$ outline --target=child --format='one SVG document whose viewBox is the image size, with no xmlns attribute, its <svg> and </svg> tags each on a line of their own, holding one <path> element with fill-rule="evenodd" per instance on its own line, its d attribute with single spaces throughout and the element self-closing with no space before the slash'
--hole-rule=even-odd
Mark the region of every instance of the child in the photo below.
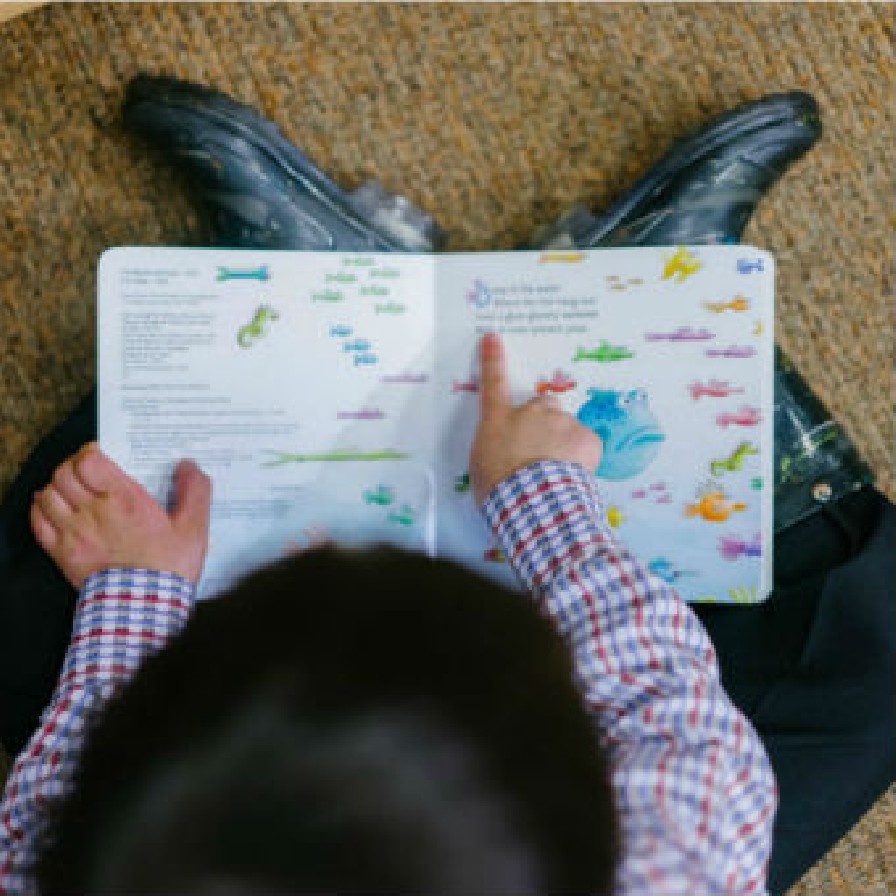
<svg viewBox="0 0 896 896">
<path fill-rule="evenodd" d="M 72 639 L 58 688 L 37 732 L 16 762 L 0 810 L 0 882 L 9 891 L 74 892 L 277 892 L 363 890 L 465 892 L 762 892 L 777 796 L 770 765 L 757 735 L 722 689 L 713 647 L 693 611 L 617 542 L 605 526 L 592 474 L 600 458 L 600 440 L 546 396 L 512 408 L 501 341 L 488 335 L 481 344 L 481 408 L 470 464 L 474 493 L 505 553 L 568 648 L 572 667 L 521 600 L 449 564 L 387 552 L 386 559 L 316 551 L 247 578 L 229 594 L 203 604 L 187 624 L 207 544 L 210 482 L 192 463 L 181 463 L 176 474 L 178 502 L 169 515 L 92 445 L 65 463 L 35 502 L 31 520 L 37 539 L 81 594 Z"/>
</svg>

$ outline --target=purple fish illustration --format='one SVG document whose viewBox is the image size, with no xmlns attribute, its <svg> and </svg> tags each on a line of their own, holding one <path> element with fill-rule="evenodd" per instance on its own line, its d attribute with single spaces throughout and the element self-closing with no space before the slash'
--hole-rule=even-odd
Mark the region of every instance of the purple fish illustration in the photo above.
<svg viewBox="0 0 896 896">
<path fill-rule="evenodd" d="M 751 357 L 755 355 L 757 350 L 752 346 L 744 346 L 732 345 L 722 349 L 706 349 L 705 354 L 710 357 L 745 358 Z"/>
<path fill-rule="evenodd" d="M 718 547 L 719 553 L 727 560 L 733 561 L 741 557 L 760 557 L 762 553 L 761 546 L 761 535 L 757 532 L 750 541 L 736 535 L 728 535 L 720 537 Z"/>
</svg>

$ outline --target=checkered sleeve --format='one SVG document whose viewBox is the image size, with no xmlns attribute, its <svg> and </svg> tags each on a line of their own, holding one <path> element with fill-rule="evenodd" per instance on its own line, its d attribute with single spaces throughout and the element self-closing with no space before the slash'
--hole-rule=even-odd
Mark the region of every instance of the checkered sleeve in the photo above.
<svg viewBox="0 0 896 896">
<path fill-rule="evenodd" d="M 194 602 L 194 586 L 175 574 L 147 570 L 117 569 L 94 574 L 84 583 L 76 609 L 71 640 L 53 698 L 41 717 L 39 728 L 16 760 L 8 778 L 0 807 L 0 893 L 34 893 L 34 884 L 30 870 L 36 858 L 50 808 L 70 791 L 86 731 L 110 698 L 131 677 L 146 656 L 162 647 L 185 624 Z"/>
<path fill-rule="evenodd" d="M 605 523 L 594 476 L 578 465 L 550 461 L 536 463 L 519 470 L 495 488 L 484 504 L 484 513 L 513 566 L 572 649 L 579 683 L 608 753 L 623 848 L 616 889 L 619 894 L 743 894 L 764 892 L 777 796 L 776 784 L 765 750 L 748 720 L 735 708 L 722 688 L 714 649 L 697 617 L 670 586 L 651 573 L 620 544 Z"/>
</svg>

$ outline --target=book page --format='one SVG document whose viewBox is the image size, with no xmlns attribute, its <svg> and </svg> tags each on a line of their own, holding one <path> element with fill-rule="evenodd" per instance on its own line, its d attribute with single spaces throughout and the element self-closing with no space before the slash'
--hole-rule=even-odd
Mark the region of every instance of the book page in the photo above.
<svg viewBox="0 0 896 896">
<path fill-rule="evenodd" d="M 101 259 L 98 288 L 99 441 L 103 450 L 165 504 L 177 460 L 192 457 L 213 479 L 211 542 L 199 596 L 217 593 L 243 573 L 329 536 L 347 544 L 380 539 L 432 553 L 435 545 L 435 497 L 430 464 L 434 452 L 432 258 L 406 255 L 127 248 L 110 250 Z"/>
<path fill-rule="evenodd" d="M 601 436 L 605 453 L 596 473 L 609 525 L 632 552 L 689 600 L 753 603 L 764 598 L 771 587 L 772 380 L 774 263 L 770 254 L 747 246 L 721 246 L 476 254 L 439 257 L 437 272 L 437 376 L 438 421 L 436 483 L 439 503 L 438 550 L 512 586 L 518 583 L 487 530 L 469 492 L 467 464 L 478 415 L 477 340 L 488 329 L 501 333 L 506 346 L 514 402 L 518 404 L 544 391 L 558 396 L 563 408 Z"/>
</svg>

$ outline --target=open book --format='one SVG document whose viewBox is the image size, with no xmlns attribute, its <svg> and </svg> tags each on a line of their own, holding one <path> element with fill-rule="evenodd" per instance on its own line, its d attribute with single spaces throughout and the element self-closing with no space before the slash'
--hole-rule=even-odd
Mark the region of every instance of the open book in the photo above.
<svg viewBox="0 0 896 896">
<path fill-rule="evenodd" d="M 176 460 L 192 456 L 214 480 L 211 544 L 200 596 L 212 595 L 257 566 L 326 537 L 350 544 L 383 540 L 458 560 L 512 586 L 520 587 L 473 502 L 467 460 L 478 416 L 477 347 L 479 335 L 490 329 L 503 335 L 515 402 L 548 391 L 604 440 L 604 456 L 596 472 L 608 523 L 633 553 L 689 600 L 755 603 L 771 589 L 772 384 L 774 263 L 769 253 L 746 246 L 427 255 L 144 248 L 116 248 L 103 253 L 98 274 L 99 438 L 103 450 L 164 503 Z"/>
</svg>

